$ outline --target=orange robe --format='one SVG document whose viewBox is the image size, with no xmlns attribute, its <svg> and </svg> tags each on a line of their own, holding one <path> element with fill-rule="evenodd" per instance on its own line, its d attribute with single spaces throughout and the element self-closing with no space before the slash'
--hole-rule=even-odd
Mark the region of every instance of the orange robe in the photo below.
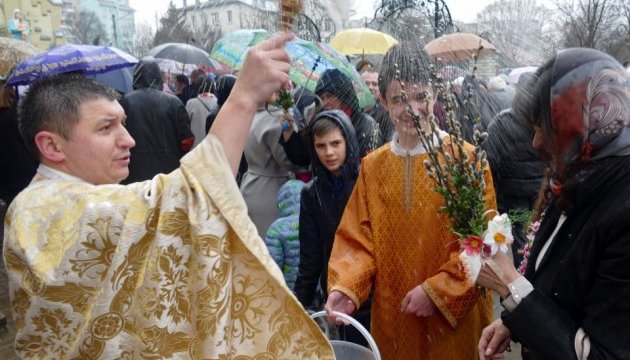
<svg viewBox="0 0 630 360">
<path fill-rule="evenodd" d="M 362 164 L 358 180 L 346 207 L 336 234 L 329 265 L 329 291 L 339 290 L 350 297 L 357 307 L 368 297 L 373 283 L 375 291 L 371 311 L 371 333 L 377 343 L 383 359 L 476 359 L 478 342 L 483 328 L 492 321 L 492 303 L 490 293 L 483 295 L 467 282 L 458 260 L 459 246 L 449 227 L 446 217 L 439 212 L 442 202 L 441 196 L 433 191 L 434 182 L 427 175 L 423 162 L 429 156 L 425 153 L 408 156 L 395 155 L 391 142 L 366 157 Z M 421 284 L 438 309 L 434 315 L 426 318 L 401 313 L 401 304 L 407 292 Z M 486 169 L 487 203 L 489 208 L 495 208 L 494 193 L 488 169 Z M 405 187 L 407 177 L 411 186 Z M 405 198 L 409 203 L 405 211 Z M 466 150 L 473 151 L 469 144 Z"/>
</svg>

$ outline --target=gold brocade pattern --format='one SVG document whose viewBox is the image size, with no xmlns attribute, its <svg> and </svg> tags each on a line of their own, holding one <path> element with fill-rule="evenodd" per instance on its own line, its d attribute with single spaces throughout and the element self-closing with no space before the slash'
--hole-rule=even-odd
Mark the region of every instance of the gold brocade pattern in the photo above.
<svg viewBox="0 0 630 360">
<path fill-rule="evenodd" d="M 483 329 L 492 319 L 491 297 L 482 295 L 468 284 L 458 261 L 459 245 L 450 231 L 446 218 L 438 212 L 443 199 L 432 190 L 434 182 L 428 178 L 423 162 L 427 157 L 426 153 L 413 156 L 409 159 L 393 154 L 390 143 L 365 157 L 362 164 L 358 181 L 347 205 L 337 231 L 329 265 L 329 290 L 340 290 L 359 303 L 367 299 L 373 282 L 375 287 L 371 316 L 371 331 L 384 359 L 477 359 L 477 343 Z M 434 316 L 423 318 L 403 314 L 399 308 L 407 292 L 421 284 L 439 310 Z M 490 174 L 486 170 L 487 202 L 490 208 L 494 208 L 494 194 Z M 413 174 L 411 194 L 406 193 L 405 174 Z"/>
<path fill-rule="evenodd" d="M 8 272 L 12 308 L 17 327 L 16 352 L 21 358 L 89 359 L 333 359 L 330 344 L 285 285 L 281 273 L 269 255 L 251 222 L 218 142 L 213 138 L 203 142 L 182 160 L 182 167 L 171 174 L 158 176 L 151 181 L 127 186 L 112 185 L 96 186 L 39 172 L 29 187 L 12 204 L 6 222 L 4 256 Z"/>
</svg>

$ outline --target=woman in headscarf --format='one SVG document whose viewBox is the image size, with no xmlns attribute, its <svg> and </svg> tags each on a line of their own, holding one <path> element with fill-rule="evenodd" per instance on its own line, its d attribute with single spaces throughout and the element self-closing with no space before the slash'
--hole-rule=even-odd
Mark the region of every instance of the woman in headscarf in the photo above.
<svg viewBox="0 0 630 360">
<path fill-rule="evenodd" d="M 506 254 L 498 254 L 484 265 L 477 281 L 479 285 L 496 291 L 502 296 L 505 310 L 500 318 L 484 329 L 479 345 L 479 355 L 483 359 L 496 357 L 508 347 L 510 338 L 523 344 L 523 359 L 630 359 L 630 332 L 626 329 L 630 316 L 630 182 L 630 76 L 615 59 L 596 50 L 576 48 L 563 50 L 539 69 L 527 88 L 517 94 L 520 100 L 514 103 L 514 109 L 534 130 L 533 146 L 549 161 L 551 199 L 535 239 L 524 278 L 517 272 Z"/>
</svg>

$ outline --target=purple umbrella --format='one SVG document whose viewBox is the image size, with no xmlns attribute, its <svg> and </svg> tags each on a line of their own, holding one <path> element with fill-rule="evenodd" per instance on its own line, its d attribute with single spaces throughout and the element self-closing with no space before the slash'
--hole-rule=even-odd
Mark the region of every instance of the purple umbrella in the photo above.
<svg viewBox="0 0 630 360">
<path fill-rule="evenodd" d="M 39 78 L 61 73 L 80 71 L 86 74 L 97 74 L 135 65 L 138 61 L 136 58 L 116 48 L 104 46 L 81 45 L 73 44 L 67 44 L 52 49 L 27 59 L 20 63 L 12 72 L 7 82 L 7 85 L 25 85 L 30 83 Z"/>
</svg>

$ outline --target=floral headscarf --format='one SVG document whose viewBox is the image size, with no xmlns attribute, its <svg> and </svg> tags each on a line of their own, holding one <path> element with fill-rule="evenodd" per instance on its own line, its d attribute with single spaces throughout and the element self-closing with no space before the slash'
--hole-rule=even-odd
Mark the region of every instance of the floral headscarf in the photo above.
<svg viewBox="0 0 630 360">
<path fill-rule="evenodd" d="M 615 59 L 604 53 L 592 49 L 574 48 L 560 51 L 557 55 L 552 69 L 550 95 L 551 113 L 550 122 L 554 144 L 561 155 L 566 167 L 608 157 L 630 155 L 630 76 Z"/>
</svg>

